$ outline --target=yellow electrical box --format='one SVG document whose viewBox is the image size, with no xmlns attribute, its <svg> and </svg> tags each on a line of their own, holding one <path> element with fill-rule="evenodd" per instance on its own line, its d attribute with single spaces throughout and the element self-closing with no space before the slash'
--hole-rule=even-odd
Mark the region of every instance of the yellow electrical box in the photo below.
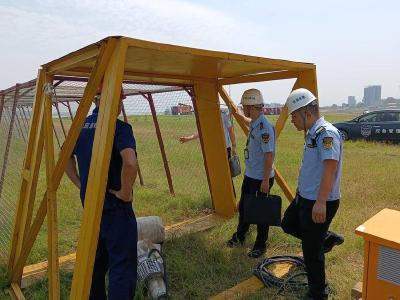
<svg viewBox="0 0 400 300">
<path fill-rule="evenodd" d="M 364 262 L 363 285 L 362 300 L 400 300 L 400 212 L 395 210 L 388 209 L 384 209 L 356 229 L 356 233 L 364 238 L 365 242 L 364 249 Z"/>
</svg>

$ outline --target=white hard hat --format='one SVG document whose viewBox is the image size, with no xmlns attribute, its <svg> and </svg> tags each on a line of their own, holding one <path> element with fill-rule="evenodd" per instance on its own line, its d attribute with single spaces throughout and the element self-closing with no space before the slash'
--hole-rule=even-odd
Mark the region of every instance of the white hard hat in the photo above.
<svg viewBox="0 0 400 300">
<path fill-rule="evenodd" d="M 258 89 L 247 89 L 243 94 L 241 100 L 241 104 L 244 105 L 263 105 L 264 101 L 263 102 L 263 97 L 261 93 Z"/>
<path fill-rule="evenodd" d="M 309 90 L 302 88 L 298 88 L 300 89 L 293 90 L 290 94 L 287 99 L 286 104 L 288 108 L 288 113 L 290 114 L 295 111 L 309 104 L 313 101 L 317 99 Z"/>
</svg>

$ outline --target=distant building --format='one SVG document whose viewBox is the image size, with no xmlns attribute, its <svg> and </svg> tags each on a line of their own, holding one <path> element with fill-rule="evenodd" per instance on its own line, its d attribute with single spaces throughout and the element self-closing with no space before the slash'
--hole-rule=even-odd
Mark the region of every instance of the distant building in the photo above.
<svg viewBox="0 0 400 300">
<path fill-rule="evenodd" d="M 381 86 L 379 85 L 371 85 L 373 86 L 368 86 L 364 88 L 364 95 L 363 102 L 367 107 L 374 106 L 379 106 L 381 103 Z"/>
<path fill-rule="evenodd" d="M 400 109 L 400 99 L 398 99 L 391 97 L 389 97 L 385 99 L 382 99 L 383 106 L 388 109 Z"/>
<path fill-rule="evenodd" d="M 356 100 L 355 96 L 348 96 L 348 107 L 355 107 L 356 105 Z"/>
<path fill-rule="evenodd" d="M 173 115 L 186 115 L 194 113 L 193 112 L 193 107 L 187 104 L 180 103 L 176 106 L 172 106 L 171 109 L 172 116 Z"/>
</svg>

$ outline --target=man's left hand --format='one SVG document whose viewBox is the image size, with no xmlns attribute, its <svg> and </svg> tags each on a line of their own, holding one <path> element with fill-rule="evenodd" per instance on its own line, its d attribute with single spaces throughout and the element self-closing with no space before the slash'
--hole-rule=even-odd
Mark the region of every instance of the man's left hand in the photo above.
<svg viewBox="0 0 400 300">
<path fill-rule="evenodd" d="M 269 191 L 269 179 L 267 180 L 268 179 L 264 179 L 261 184 L 260 189 L 261 192 L 264 193 L 268 193 Z"/>
<path fill-rule="evenodd" d="M 326 219 L 326 202 L 316 201 L 313 207 L 312 214 L 312 219 L 314 223 L 325 223 Z"/>
<path fill-rule="evenodd" d="M 236 146 L 232 146 L 231 150 L 231 154 L 232 156 L 236 156 L 237 155 L 237 151 Z"/>
<path fill-rule="evenodd" d="M 109 192 L 112 194 L 113 194 L 119 199 L 125 202 L 131 202 L 132 200 L 132 195 L 130 194 L 123 194 L 121 190 L 117 191 L 110 189 L 109 188 Z"/>
</svg>

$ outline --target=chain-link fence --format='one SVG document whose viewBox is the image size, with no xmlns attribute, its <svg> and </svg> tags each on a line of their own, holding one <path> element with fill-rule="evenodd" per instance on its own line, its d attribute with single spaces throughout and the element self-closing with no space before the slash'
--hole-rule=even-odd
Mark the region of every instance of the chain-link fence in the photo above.
<svg viewBox="0 0 400 300">
<path fill-rule="evenodd" d="M 16 206 L 16 200 L 19 190 L 21 170 L 29 131 L 30 120 L 32 112 L 32 95 L 34 94 L 35 82 L 33 81 L 22 85 L 18 85 L 5 91 L 0 94 L 0 192 L 0 259 L 7 259 L 9 249 L 13 223 Z"/>
<path fill-rule="evenodd" d="M 132 125 L 137 147 L 137 151 L 140 170 L 134 189 L 134 208 L 137 215 L 160 215 L 166 224 L 172 224 L 188 218 L 210 212 L 212 207 L 200 140 L 196 139 L 184 144 L 179 141 L 179 137 L 197 134 L 197 125 L 192 96 L 193 92 L 191 86 L 168 86 L 130 82 L 124 82 L 123 87 L 126 98 L 123 102 L 123 108 L 119 118 Z M 35 90 L 35 83 L 33 80 L 27 87 L 10 89 L 0 95 L 3 99 L 1 109 L 0 138 L 0 171 L 2 171 L 0 197 L 0 257 L 6 259 L 8 255 L 10 240 L 21 179 L 21 170 L 26 149 Z M 55 148 L 57 153 L 65 140 L 83 94 L 87 80 L 82 78 L 56 77 L 53 83 L 53 126 Z M 65 176 L 58 190 L 59 241 L 60 255 L 74 252 L 79 231 L 82 210 L 80 206 L 79 192 Z M 45 260 L 47 253 L 47 231 L 45 223 L 36 242 L 29 263 Z M 45 166 L 43 161 L 39 175 L 35 211 L 44 194 L 46 185 Z M 94 105 L 89 113 L 94 109 Z"/>
</svg>

